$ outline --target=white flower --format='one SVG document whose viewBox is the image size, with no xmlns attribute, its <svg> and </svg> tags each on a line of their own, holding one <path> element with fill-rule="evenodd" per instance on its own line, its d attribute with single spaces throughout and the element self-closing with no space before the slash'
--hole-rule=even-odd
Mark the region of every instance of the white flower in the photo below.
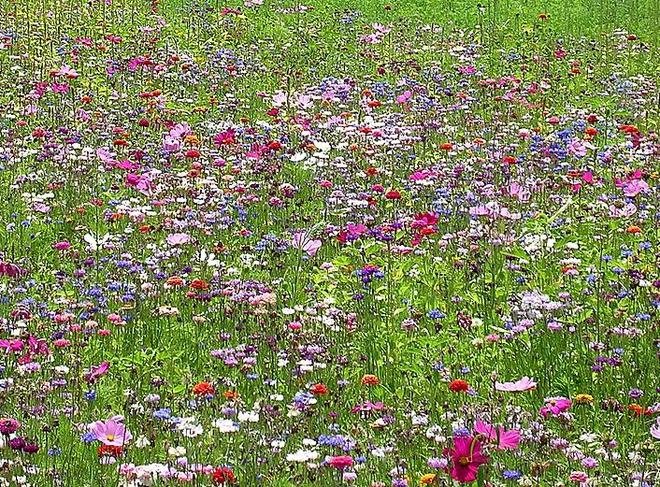
<svg viewBox="0 0 660 487">
<path fill-rule="evenodd" d="M 143 435 L 139 437 L 138 437 L 134 445 L 138 448 L 144 448 L 150 445 L 150 443 L 147 437 Z"/>
<path fill-rule="evenodd" d="M 239 422 L 250 422 L 255 423 L 259 421 L 259 413 L 255 411 L 249 411 L 245 412 L 241 412 L 238 414 L 238 418 Z"/>
<path fill-rule="evenodd" d="M 228 419 L 221 419 L 213 421 L 212 425 L 216 428 L 222 433 L 233 433 L 239 431 L 240 428 L 238 424 Z"/>
<path fill-rule="evenodd" d="M 318 452 L 314 451 L 300 449 L 294 453 L 286 455 L 286 460 L 292 462 L 304 463 L 309 461 L 316 460 L 319 456 Z"/>
</svg>

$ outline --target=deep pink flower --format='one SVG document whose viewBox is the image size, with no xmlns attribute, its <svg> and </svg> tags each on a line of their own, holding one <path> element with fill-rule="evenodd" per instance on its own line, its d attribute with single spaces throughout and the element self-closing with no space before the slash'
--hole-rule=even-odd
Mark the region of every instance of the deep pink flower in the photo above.
<svg viewBox="0 0 660 487">
<path fill-rule="evenodd" d="M 354 461 L 352 457 L 347 455 L 343 455 L 339 456 L 330 457 L 327 461 L 328 465 L 339 470 L 343 470 L 353 465 Z"/>
<path fill-rule="evenodd" d="M 566 411 L 571 407 L 572 403 L 570 399 L 563 397 L 555 397 L 551 398 L 547 398 L 545 401 L 545 405 L 540 409 L 540 413 L 544 418 L 550 415 L 556 416 Z"/>
<path fill-rule="evenodd" d="M 454 448 L 450 450 L 445 450 L 445 455 L 449 456 L 451 461 L 449 473 L 453 479 L 461 483 L 470 483 L 476 480 L 479 467 L 489 461 L 489 458 L 481 453 L 481 445 L 478 440 L 470 436 L 464 437 L 454 437 Z"/>
</svg>

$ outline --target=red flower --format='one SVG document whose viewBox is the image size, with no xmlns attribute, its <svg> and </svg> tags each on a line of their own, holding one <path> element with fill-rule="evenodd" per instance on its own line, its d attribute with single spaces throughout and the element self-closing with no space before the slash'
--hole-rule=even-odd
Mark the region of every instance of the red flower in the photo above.
<svg viewBox="0 0 660 487">
<path fill-rule="evenodd" d="M 469 384 L 465 380 L 459 379 L 454 379 L 456 380 L 453 380 L 449 383 L 449 387 L 450 391 L 455 392 L 467 392 L 469 388 Z"/>
<path fill-rule="evenodd" d="M 362 377 L 361 382 L 362 385 L 375 386 L 376 386 L 380 384 L 378 377 L 372 374 L 367 374 Z"/>
<path fill-rule="evenodd" d="M 209 284 L 205 281 L 201 279 L 195 279 L 190 283 L 190 287 L 197 290 L 205 290 L 209 288 Z"/>
<path fill-rule="evenodd" d="M 503 161 L 505 164 L 512 165 L 517 163 L 517 159 L 515 157 L 508 155 L 503 158 Z"/>
<path fill-rule="evenodd" d="M 326 385 L 321 383 L 319 383 L 314 385 L 310 388 L 310 392 L 314 395 L 324 395 L 328 393 L 328 389 Z"/>
<path fill-rule="evenodd" d="M 211 395 L 215 394 L 215 389 L 210 383 L 206 382 L 199 382 L 193 387 L 192 391 L 194 395 L 201 396 Z"/>
<path fill-rule="evenodd" d="M 184 154 L 186 158 L 196 158 L 200 157 L 200 152 L 197 150 L 193 149 L 189 149 Z"/>
<path fill-rule="evenodd" d="M 399 191 L 395 190 L 390 190 L 392 191 L 388 191 L 385 195 L 386 198 L 392 200 L 397 200 L 401 199 L 401 194 Z"/>
<path fill-rule="evenodd" d="M 453 145 L 451 143 L 447 142 L 440 144 L 440 149 L 446 151 L 450 151 L 453 149 Z"/>
<path fill-rule="evenodd" d="M 213 482 L 217 484 L 234 484 L 236 481 L 233 471 L 228 467 L 218 467 L 213 471 L 212 476 Z"/>
<path fill-rule="evenodd" d="M 98 448 L 97 453 L 99 458 L 105 456 L 117 458 L 122 455 L 123 451 L 121 446 L 111 445 L 107 445 L 103 444 Z"/>
</svg>

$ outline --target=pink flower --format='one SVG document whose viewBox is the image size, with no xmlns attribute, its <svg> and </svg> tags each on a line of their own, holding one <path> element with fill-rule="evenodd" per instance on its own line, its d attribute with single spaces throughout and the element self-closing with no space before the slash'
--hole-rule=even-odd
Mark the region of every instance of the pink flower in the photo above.
<svg viewBox="0 0 660 487">
<path fill-rule="evenodd" d="M 168 244 L 173 246 L 182 245 L 188 243 L 191 239 L 189 235 L 185 233 L 175 233 L 167 236 L 166 240 Z"/>
<path fill-rule="evenodd" d="M 569 480 L 573 481 L 574 482 L 582 484 L 586 483 L 589 479 L 588 475 L 584 472 L 580 471 L 573 471 L 569 476 Z"/>
<path fill-rule="evenodd" d="M 339 456 L 330 457 L 327 461 L 328 465 L 332 467 L 337 469 L 342 470 L 352 466 L 354 462 L 352 456 L 343 455 Z"/>
<path fill-rule="evenodd" d="M 489 461 L 489 458 L 481 453 L 481 446 L 478 440 L 469 436 L 464 437 L 454 437 L 454 448 L 451 450 L 445 450 L 445 454 L 450 456 L 451 464 L 450 474 L 453 479 L 461 483 L 470 483 L 476 480 L 479 467 Z"/>
<path fill-rule="evenodd" d="M 545 401 L 545 405 L 540 409 L 540 413 L 544 418 L 551 414 L 555 417 L 571 408 L 572 402 L 570 399 L 563 397 L 554 397 L 552 398 L 547 398 Z"/>
<path fill-rule="evenodd" d="M 408 90 L 405 91 L 405 92 L 400 95 L 396 98 L 396 102 L 399 104 L 403 104 L 409 101 L 412 97 L 412 92 Z"/>
<path fill-rule="evenodd" d="M 655 425 L 652 426 L 650 430 L 650 435 L 654 438 L 660 440 L 660 418 L 658 418 Z"/>
<path fill-rule="evenodd" d="M 54 244 L 53 243 L 53 247 L 55 250 L 59 250 L 61 251 L 69 249 L 71 246 L 72 245 L 68 242 L 66 241 L 62 241 Z"/>
<path fill-rule="evenodd" d="M 644 180 L 640 179 L 635 179 L 627 183 L 623 186 L 625 196 L 630 197 L 635 197 L 640 193 L 644 193 L 648 192 L 649 188 L 648 184 Z"/>
<path fill-rule="evenodd" d="M 496 427 L 478 420 L 475 425 L 475 431 L 486 438 L 488 441 L 496 443 L 499 450 L 514 449 L 518 447 L 520 441 L 521 435 L 520 431 L 514 430 L 505 431 L 503 426 Z"/>
<path fill-rule="evenodd" d="M 97 366 L 92 366 L 89 372 L 84 373 L 84 379 L 89 383 L 95 383 L 100 377 L 104 376 L 108 372 L 110 365 L 109 361 L 105 361 Z"/>
<path fill-rule="evenodd" d="M 302 250 L 312 257 L 316 254 L 322 245 L 322 240 L 314 240 L 310 239 L 309 234 L 299 232 L 294 234 L 291 243 L 293 248 L 297 249 Z"/>
<path fill-rule="evenodd" d="M 506 383 L 496 382 L 495 385 L 495 389 L 502 392 L 524 392 L 528 391 L 535 390 L 537 386 L 536 382 L 532 379 L 526 376 L 514 382 L 504 382 Z"/>
<path fill-rule="evenodd" d="M 568 146 L 567 150 L 569 154 L 570 154 L 577 158 L 581 158 L 585 156 L 587 152 L 585 145 L 578 139 L 574 139 Z"/>
<path fill-rule="evenodd" d="M 132 439 L 132 435 L 126 428 L 124 424 L 112 418 L 106 421 L 98 421 L 92 424 L 91 431 L 99 441 L 105 445 L 112 446 L 122 446 L 127 443 Z"/>
</svg>

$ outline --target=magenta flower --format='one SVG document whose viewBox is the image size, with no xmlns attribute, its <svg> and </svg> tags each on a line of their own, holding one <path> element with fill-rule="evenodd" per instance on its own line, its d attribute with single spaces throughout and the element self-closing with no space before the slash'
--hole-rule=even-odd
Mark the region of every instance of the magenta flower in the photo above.
<svg viewBox="0 0 660 487">
<path fill-rule="evenodd" d="M 445 455 L 449 455 L 451 461 L 450 466 L 450 474 L 453 479 L 461 483 L 470 483 L 476 480 L 479 467 L 489 461 L 489 458 L 481 453 L 481 445 L 478 440 L 470 436 L 464 437 L 454 437 L 454 448 L 450 450 L 445 450 Z"/>
<path fill-rule="evenodd" d="M 110 419 L 106 421 L 98 421 L 92 424 L 91 431 L 100 442 L 108 446 L 122 446 L 133 438 L 131 433 L 126 428 L 124 424 L 113 419 Z"/>
<path fill-rule="evenodd" d="M 571 407 L 572 403 L 570 399 L 563 397 L 554 397 L 552 398 L 547 398 L 545 401 L 545 405 L 540 409 L 540 413 L 544 418 L 550 415 L 557 416 L 562 413 L 566 411 Z"/>
<path fill-rule="evenodd" d="M 328 465 L 339 470 L 343 470 L 347 468 L 352 466 L 354 462 L 353 457 L 345 455 L 340 455 L 342 456 L 338 456 L 330 457 L 327 461 Z"/>
<path fill-rule="evenodd" d="M 53 246 L 54 249 L 57 250 L 61 251 L 69 249 L 71 246 L 71 244 L 67 241 L 59 241 L 61 242 L 54 243 Z"/>
<path fill-rule="evenodd" d="M 6 435 L 12 434 L 16 432 L 20 427 L 21 423 L 15 419 L 11 418 L 0 418 L 0 433 Z"/>
</svg>

